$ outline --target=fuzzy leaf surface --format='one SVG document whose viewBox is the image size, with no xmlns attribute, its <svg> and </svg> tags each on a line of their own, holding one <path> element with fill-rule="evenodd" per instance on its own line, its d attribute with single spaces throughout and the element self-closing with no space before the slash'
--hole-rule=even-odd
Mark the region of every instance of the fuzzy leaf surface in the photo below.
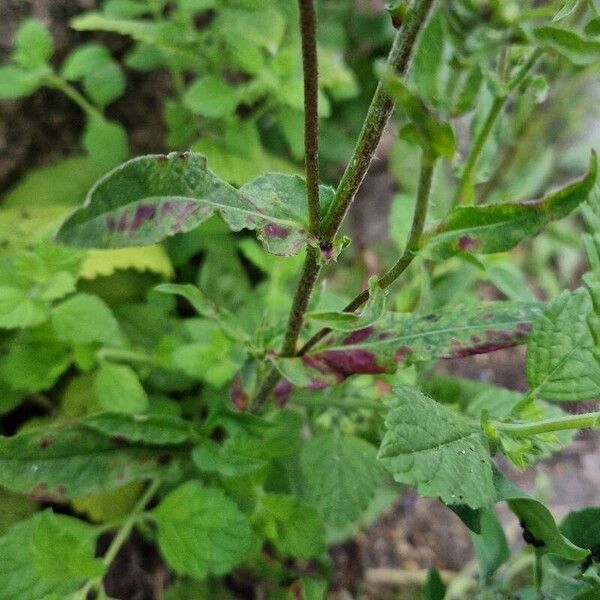
<svg viewBox="0 0 600 600">
<path fill-rule="evenodd" d="M 274 254 L 289 255 L 298 252 L 308 241 L 306 213 L 306 189 L 302 178 L 280 174 L 266 174 L 237 190 L 218 177 L 207 168 L 205 159 L 201 154 L 187 152 L 144 156 L 126 162 L 100 179 L 88 194 L 85 203 L 66 220 L 57 234 L 57 240 L 66 245 L 97 248 L 108 248 L 154 244 L 174 234 L 193 230 L 217 211 L 232 230 L 257 229 L 259 237 L 267 249 Z"/>
<path fill-rule="evenodd" d="M 381 479 L 375 448 L 365 441 L 353 435 L 337 433 L 322 433 L 305 443 L 302 448 L 300 458 L 301 469 L 311 498 L 320 515 L 326 522 L 336 526 L 343 526 L 355 521 L 367 507 Z"/>
<path fill-rule="evenodd" d="M 379 452 L 379 457 L 397 481 L 415 486 L 419 494 L 426 497 L 440 497 L 446 504 L 465 504 L 474 509 L 488 506 L 493 503 L 495 496 L 492 467 L 487 441 L 479 428 L 463 417 L 409 386 L 399 386 L 396 390 L 396 397 L 389 402 L 389 411 L 385 421 L 386 431 Z"/>
<path fill-rule="evenodd" d="M 589 296 L 584 289 L 573 292 L 566 291 L 556 298 L 534 322 L 528 343 L 526 363 L 526 369 L 529 386 L 536 395 L 542 398 L 553 400 L 573 401 L 593 398 L 600 395 L 600 363 L 594 354 L 595 344 L 587 319 L 592 310 L 592 304 Z"/>
<path fill-rule="evenodd" d="M 423 243 L 423 254 L 430 259 L 443 259 L 458 253 L 480 253 L 485 254 L 503 252 L 509 250 L 523 240 L 536 234 L 550 221 L 561 219 L 569 214 L 587 198 L 595 183 L 597 175 L 597 165 L 596 154 L 592 153 L 588 172 L 580 179 L 568 185 L 538 201 L 463 207 L 455 207 L 443 222 L 428 235 Z"/>
<path fill-rule="evenodd" d="M 373 325 L 350 333 L 335 333 L 301 357 L 272 359 L 283 376 L 299 387 L 322 388 L 339 383 L 352 374 L 393 373 L 399 366 L 437 358 L 454 358 L 489 352 L 523 343 L 534 319 L 541 311 L 543 305 L 539 303 L 499 302 L 468 306 L 457 306 L 428 315 L 389 313 Z"/>
</svg>

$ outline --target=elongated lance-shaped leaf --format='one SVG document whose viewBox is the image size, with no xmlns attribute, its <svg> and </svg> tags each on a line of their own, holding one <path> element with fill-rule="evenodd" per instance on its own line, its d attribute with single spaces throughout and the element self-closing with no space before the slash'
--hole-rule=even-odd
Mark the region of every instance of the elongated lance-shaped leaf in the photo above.
<svg viewBox="0 0 600 600">
<path fill-rule="evenodd" d="M 545 25 L 533 29 L 532 34 L 533 38 L 540 46 L 554 50 L 576 65 L 584 65 L 597 64 L 600 59 L 600 41 L 586 38 L 575 31 L 556 26 Z"/>
<path fill-rule="evenodd" d="M 27 494 L 36 499 L 59 502 L 123 485 L 129 482 L 155 477 L 167 468 L 174 466 L 181 451 L 173 446 L 152 447 L 128 442 L 127 438 L 117 432 L 110 437 L 88 427 L 80 425 L 54 425 L 24 432 L 12 437 L 0 437 L 0 486 L 16 492 Z M 93 425 L 99 429 L 100 422 Z"/>
<path fill-rule="evenodd" d="M 566 217 L 586 199 L 593 188 L 597 177 L 597 164 L 596 153 L 592 152 L 588 172 L 580 179 L 538 201 L 454 208 L 440 225 L 425 236 L 422 246 L 423 255 L 432 259 L 443 259 L 458 253 L 480 253 L 487 254 L 507 251 L 523 240 L 536 234 L 549 222 Z"/>
<path fill-rule="evenodd" d="M 305 183 L 300 177 L 278 174 L 266 174 L 237 190 L 210 171 L 203 156 L 197 153 L 185 152 L 166 155 L 149 155 L 130 160 L 107 174 L 90 190 L 83 206 L 74 212 L 61 227 L 57 235 L 58 241 L 67 245 L 97 248 L 109 248 L 153 244 L 177 233 L 191 231 L 215 213 L 219 213 L 232 230 L 257 229 L 261 240 L 267 249 L 274 254 L 289 255 L 298 252 L 309 240 L 306 216 Z M 324 187 L 325 196 L 331 197 L 329 189 Z"/>
<path fill-rule="evenodd" d="M 339 383 L 352 374 L 392 373 L 400 366 L 429 359 L 462 357 L 487 352 L 524 343 L 534 318 L 541 312 L 543 305 L 539 303 L 498 302 L 482 304 L 478 306 L 458 306 L 428 315 L 389 313 L 373 325 L 348 333 L 335 333 L 302 357 L 272 359 L 282 374 L 294 384 L 298 386 L 318 389 Z"/>
</svg>

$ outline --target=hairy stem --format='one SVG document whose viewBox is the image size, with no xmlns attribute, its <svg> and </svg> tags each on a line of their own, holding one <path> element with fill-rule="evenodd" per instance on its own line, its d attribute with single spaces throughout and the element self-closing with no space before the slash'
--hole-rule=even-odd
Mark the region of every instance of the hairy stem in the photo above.
<svg viewBox="0 0 600 600">
<path fill-rule="evenodd" d="M 416 203 L 409 237 L 404 251 L 398 260 L 378 281 L 378 285 L 383 289 L 389 287 L 406 269 L 411 263 L 417 254 L 420 241 L 424 228 L 427 213 L 433 174 L 437 159 L 424 155 L 422 159 L 419 180 Z M 366 288 L 358 295 L 344 308 L 344 312 L 352 312 L 357 309 L 369 299 L 369 292 Z M 315 334 L 300 350 L 297 354 L 304 354 L 332 330 L 325 328 Z"/>
<path fill-rule="evenodd" d="M 600 426 L 600 411 L 598 412 L 571 415 L 541 420 L 535 422 L 515 423 L 511 423 L 493 422 L 493 426 L 497 431 L 507 433 L 516 437 L 526 437 L 534 435 L 566 430 L 580 429 Z"/>
<path fill-rule="evenodd" d="M 332 242 L 361 183 L 373 157 L 393 108 L 393 102 L 379 83 L 372 100 L 358 141 L 338 187 L 330 209 L 321 228 L 320 242 L 328 243 Z M 318 250 L 308 246 L 306 257 L 292 306 L 281 354 L 283 356 L 294 356 L 306 309 L 320 271 Z M 388 59 L 388 64 L 402 74 L 406 73 L 418 33 L 424 24 L 435 0 L 415 0 L 406 23 L 396 37 Z M 258 411 L 276 385 L 280 377 L 273 367 L 267 374 L 256 394 L 251 407 L 252 411 Z"/>
<path fill-rule="evenodd" d="M 480 156 L 485 146 L 491 132 L 509 97 L 511 92 L 521 83 L 542 55 L 542 50 L 537 49 L 530 56 L 507 85 L 505 94 L 495 98 L 475 139 L 466 159 L 462 174 L 460 178 L 452 200 L 452 207 L 456 206 L 462 203 L 472 203 L 472 198 L 465 197 L 465 193 L 472 185 L 476 167 Z"/>
<path fill-rule="evenodd" d="M 369 167 L 394 106 L 393 101 L 384 89 L 380 82 L 374 95 L 353 153 L 339 184 L 334 198 L 322 225 L 321 235 L 323 240 L 330 242 L 334 239 Z M 387 61 L 388 66 L 401 75 L 405 75 L 408 70 L 411 55 L 418 35 L 427 18 L 435 0 L 415 0 L 404 25 L 396 37 Z"/>
<path fill-rule="evenodd" d="M 319 156 L 318 137 L 319 133 L 318 114 L 318 69 L 316 41 L 316 17 L 314 0 L 298 0 L 299 4 L 303 70 L 305 123 L 304 131 L 305 162 L 309 222 L 310 230 L 315 237 L 319 237 L 320 225 L 319 176 Z"/>
</svg>

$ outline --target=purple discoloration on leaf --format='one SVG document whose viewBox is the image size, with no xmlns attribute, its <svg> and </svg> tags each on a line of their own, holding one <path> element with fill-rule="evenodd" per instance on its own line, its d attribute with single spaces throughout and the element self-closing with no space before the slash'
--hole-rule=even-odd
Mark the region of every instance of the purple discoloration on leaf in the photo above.
<svg viewBox="0 0 600 600">
<path fill-rule="evenodd" d="M 344 378 L 352 374 L 372 374 L 383 373 L 387 370 L 380 366 L 377 362 L 375 354 L 369 351 L 361 349 L 347 350 L 349 351 L 329 350 L 323 353 L 323 359 L 333 371 L 340 373 Z"/>
<path fill-rule="evenodd" d="M 105 224 L 107 228 L 111 232 L 115 230 L 116 225 L 114 217 L 112 215 L 108 214 L 105 218 Z"/>
<path fill-rule="evenodd" d="M 448 358 L 462 358 L 478 354 L 482 354 L 512 347 L 516 345 L 517 340 L 511 340 L 513 341 L 505 340 L 507 341 L 491 342 L 487 342 L 476 345 L 458 348 L 454 349 Z"/>
<path fill-rule="evenodd" d="M 293 388 L 291 383 L 287 379 L 283 378 L 274 389 L 274 395 L 276 402 L 278 406 L 282 407 L 286 405 Z"/>
<path fill-rule="evenodd" d="M 62 485 L 57 487 L 56 491 L 51 491 L 47 483 L 43 482 L 39 482 L 33 487 L 27 495 L 30 498 L 36 501 L 44 503 L 61 503 L 65 502 L 65 498 L 66 488 Z"/>
<path fill-rule="evenodd" d="M 120 232 L 124 231 L 127 227 L 127 212 L 123 211 L 120 216 L 116 224 L 116 230 Z"/>
<path fill-rule="evenodd" d="M 531 323 L 523 322 L 517 324 L 517 330 L 522 333 L 527 334 L 531 331 Z"/>
<path fill-rule="evenodd" d="M 55 442 L 55 438 L 53 437 L 44 437 L 40 439 L 39 444 L 39 448 L 43 450 L 48 448 L 50 446 Z"/>
<path fill-rule="evenodd" d="M 288 228 L 282 227 L 274 223 L 268 223 L 264 228 L 264 232 L 267 237 L 272 238 L 283 240 L 287 238 L 290 232 Z"/>
<path fill-rule="evenodd" d="M 137 230 L 142 225 L 146 222 L 153 220 L 156 214 L 156 206 L 149 204 L 139 204 L 136 208 L 133 220 L 130 226 L 130 230 Z"/>
<path fill-rule="evenodd" d="M 374 327 L 370 326 L 351 332 L 347 337 L 342 340 L 343 345 L 349 345 L 359 343 L 367 339 L 374 331 Z"/>
<path fill-rule="evenodd" d="M 481 342 L 481 338 L 479 336 L 473 335 L 470 338 L 471 342 L 474 344 L 478 344 Z"/>
<path fill-rule="evenodd" d="M 243 387 L 241 377 L 239 373 L 236 373 L 233 380 L 231 385 L 229 394 L 231 403 L 236 410 L 240 411 L 244 411 L 247 407 L 249 398 L 246 392 Z"/>
<path fill-rule="evenodd" d="M 393 336 L 393 333 L 388 331 L 383 331 L 378 334 L 377 338 L 381 341 L 388 339 Z"/>
<path fill-rule="evenodd" d="M 480 247 L 482 243 L 478 240 L 473 238 L 467 235 L 463 235 L 458 238 L 457 242 L 457 246 L 460 251 L 468 252 L 472 252 L 477 251 Z"/>
<path fill-rule="evenodd" d="M 405 361 L 407 357 L 411 354 L 412 350 L 410 347 L 406 346 L 402 346 L 396 350 L 394 357 L 395 362 L 397 363 L 401 363 Z"/>
</svg>

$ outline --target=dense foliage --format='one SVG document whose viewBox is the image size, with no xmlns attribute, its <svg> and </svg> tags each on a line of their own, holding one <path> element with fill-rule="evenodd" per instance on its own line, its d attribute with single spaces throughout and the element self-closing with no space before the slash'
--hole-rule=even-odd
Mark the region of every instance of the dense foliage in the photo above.
<svg viewBox="0 0 600 600">
<path fill-rule="evenodd" d="M 349 2 L 317 2 L 317 36 L 312 2 L 225 0 L 106 0 L 99 11 L 78 15 L 71 26 L 80 31 L 108 32 L 131 39 L 123 67 L 100 41 L 85 42 L 56 65 L 52 36 L 33 19 L 20 25 L 9 62 L 0 68 L 0 99 L 15 100 L 47 86 L 67 95 L 86 114 L 80 153 L 30 173 L 2 198 L 0 219 L 0 599 L 40 600 L 108 598 L 102 579 L 134 528 L 155 545 L 174 576 L 164 598 L 234 598 L 229 573 L 269 598 L 324 598 L 333 568 L 326 548 L 376 519 L 408 486 L 449 506 L 470 529 L 480 573 L 460 576 L 447 587 L 432 569 L 421 593 L 428 600 L 460 598 L 591 599 L 600 596 L 600 506 L 572 512 L 559 524 L 541 501 L 519 490 L 500 470 L 507 461 L 522 469 L 568 445 L 577 429 L 600 426 L 600 412 L 570 413 L 563 403 L 600 397 L 600 199 L 594 142 L 581 127 L 594 108 L 593 78 L 600 66 L 600 16 L 594 1 L 508 2 L 478 0 L 393 2 L 381 15 L 362 12 Z M 373 158 L 394 105 L 393 145 L 388 162 L 399 190 L 390 209 L 389 242 L 372 245 L 385 269 L 368 269 L 339 228 Z M 110 117 L 110 104 L 125 93 L 129 70 L 169 72 L 174 93 L 163 102 L 167 152 L 129 159 L 128 132 Z M 526 393 L 435 371 L 438 360 L 464 357 L 525 345 Z M 495 509 L 503 501 L 519 520 L 527 547 L 512 555 Z M 115 534 L 103 556 L 96 555 L 97 540 L 109 531 Z"/>
</svg>

